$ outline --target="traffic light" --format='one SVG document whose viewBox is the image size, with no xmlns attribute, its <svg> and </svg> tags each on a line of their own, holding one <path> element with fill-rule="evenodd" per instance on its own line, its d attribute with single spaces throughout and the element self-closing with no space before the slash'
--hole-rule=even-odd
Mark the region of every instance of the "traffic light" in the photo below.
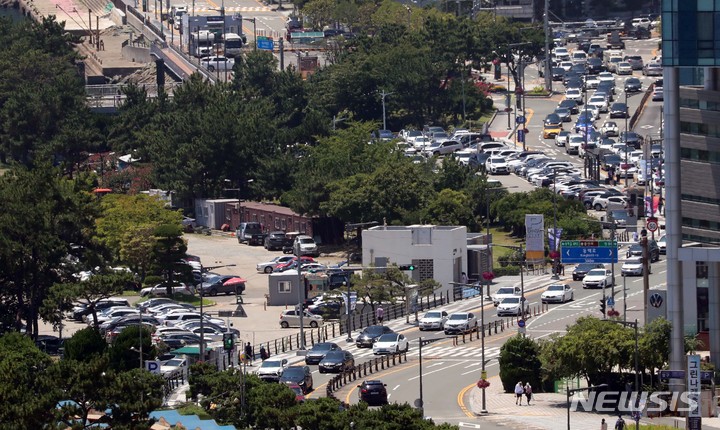
<svg viewBox="0 0 720 430">
<path fill-rule="evenodd" d="M 223 333 L 223 346 L 224 350 L 232 350 L 234 347 L 234 337 L 233 333 Z"/>
<path fill-rule="evenodd" d="M 415 266 L 413 265 L 400 265 L 399 268 L 400 270 L 405 271 L 413 271 L 415 270 Z"/>
<path fill-rule="evenodd" d="M 600 311 L 604 316 L 606 312 L 606 302 L 604 298 L 600 300 Z"/>
</svg>

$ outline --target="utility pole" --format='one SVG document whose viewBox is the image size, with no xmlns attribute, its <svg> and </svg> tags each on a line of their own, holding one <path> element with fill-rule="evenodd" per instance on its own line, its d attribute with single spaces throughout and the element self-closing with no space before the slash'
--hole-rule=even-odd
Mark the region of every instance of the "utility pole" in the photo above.
<svg viewBox="0 0 720 430">
<path fill-rule="evenodd" d="M 544 20 L 543 24 L 545 37 L 545 55 L 544 72 L 545 86 L 548 91 L 552 93 L 552 80 L 550 62 L 550 40 L 549 17 L 549 0 L 544 0 Z"/>
<path fill-rule="evenodd" d="M 644 227 L 641 231 L 642 257 L 643 271 L 643 303 L 644 321 L 646 325 L 648 323 L 647 306 L 649 286 L 650 258 L 648 250 L 648 244 L 647 231 Z"/>
<path fill-rule="evenodd" d="M 557 170 L 555 167 L 553 170 L 553 247 L 552 251 L 557 254 L 559 237 L 557 233 L 557 206 L 556 197 L 557 193 L 556 188 L 556 182 Z M 553 258 L 553 266 L 552 270 L 553 274 L 552 279 L 557 280 L 559 279 L 558 266 L 557 262 L 557 258 Z"/>
<path fill-rule="evenodd" d="M 388 96 L 394 94 L 392 93 L 386 93 L 383 89 L 381 92 L 382 103 L 383 119 L 383 130 L 387 130 L 386 121 L 386 111 L 385 98 Z"/>
<path fill-rule="evenodd" d="M 299 240 L 295 244 L 296 266 L 297 272 L 298 302 L 297 311 L 299 316 L 300 336 L 300 343 L 299 350 L 305 350 L 304 321 L 304 302 L 305 298 L 304 289 L 304 284 L 302 279 L 301 266 L 302 263 L 301 258 L 302 254 Z"/>
</svg>

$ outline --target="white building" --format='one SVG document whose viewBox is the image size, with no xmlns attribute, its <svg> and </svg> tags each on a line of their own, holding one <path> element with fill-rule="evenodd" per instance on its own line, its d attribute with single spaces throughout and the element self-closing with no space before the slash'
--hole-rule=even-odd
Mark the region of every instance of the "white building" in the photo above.
<svg viewBox="0 0 720 430">
<path fill-rule="evenodd" d="M 415 271 L 409 272 L 413 281 L 417 282 L 430 278 L 439 282 L 442 286 L 436 293 L 445 295 L 448 291 L 451 295 L 453 291 L 453 282 L 460 282 L 462 273 L 467 271 L 467 227 L 460 226 L 411 225 L 413 226 L 378 226 L 362 231 L 363 256 L 362 260 L 363 266 L 385 267 L 394 264 L 415 266 Z"/>
</svg>

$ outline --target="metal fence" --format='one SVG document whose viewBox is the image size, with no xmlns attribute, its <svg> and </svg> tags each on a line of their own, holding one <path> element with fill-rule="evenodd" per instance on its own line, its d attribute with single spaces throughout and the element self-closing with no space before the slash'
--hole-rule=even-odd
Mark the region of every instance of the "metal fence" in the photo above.
<svg viewBox="0 0 720 430">
<path fill-rule="evenodd" d="M 340 388 L 365 376 L 378 372 L 407 361 L 407 352 L 399 352 L 393 354 L 377 357 L 371 360 L 355 366 L 333 377 L 326 385 L 326 393 L 327 397 L 334 397 L 334 392 Z"/>
</svg>

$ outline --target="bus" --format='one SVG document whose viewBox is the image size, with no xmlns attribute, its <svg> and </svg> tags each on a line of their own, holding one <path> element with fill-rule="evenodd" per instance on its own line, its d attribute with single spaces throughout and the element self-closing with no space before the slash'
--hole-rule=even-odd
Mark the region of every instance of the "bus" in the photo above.
<svg viewBox="0 0 720 430">
<path fill-rule="evenodd" d="M 199 58 L 209 56 L 214 52 L 215 34 L 208 31 L 203 30 L 196 32 L 190 33 L 189 48 L 189 54 Z"/>
<path fill-rule="evenodd" d="M 224 36 L 224 48 L 225 56 L 230 57 L 235 57 L 241 55 L 241 49 L 246 42 L 247 44 L 247 38 L 243 35 L 239 35 L 235 33 L 226 33 Z"/>
</svg>

